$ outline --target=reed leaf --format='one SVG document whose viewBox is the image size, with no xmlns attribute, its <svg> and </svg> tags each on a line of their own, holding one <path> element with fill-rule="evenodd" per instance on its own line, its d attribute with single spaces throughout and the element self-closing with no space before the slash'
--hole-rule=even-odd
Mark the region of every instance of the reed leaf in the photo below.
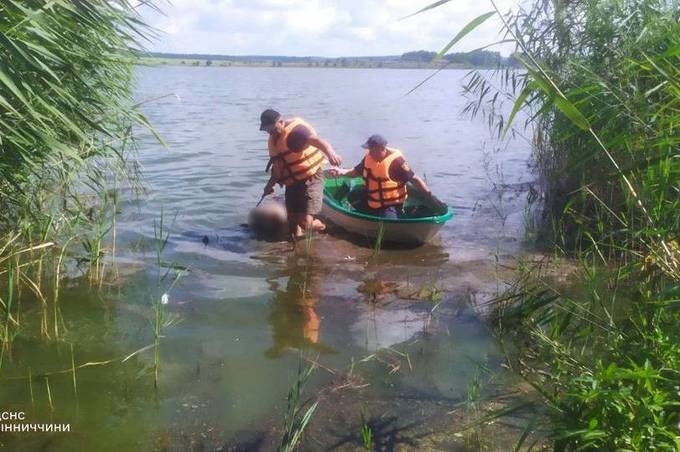
<svg viewBox="0 0 680 452">
<path fill-rule="evenodd" d="M 441 59 L 454 45 L 484 22 L 494 15 L 495 15 L 495 11 L 490 11 L 475 18 L 465 25 L 454 37 L 437 55 L 432 62 L 433 63 Z"/>
<path fill-rule="evenodd" d="M 439 0 L 417 11 L 416 12 L 403 17 L 399 20 L 403 20 L 433 9 L 445 4 L 451 1 L 452 0 Z"/>
</svg>

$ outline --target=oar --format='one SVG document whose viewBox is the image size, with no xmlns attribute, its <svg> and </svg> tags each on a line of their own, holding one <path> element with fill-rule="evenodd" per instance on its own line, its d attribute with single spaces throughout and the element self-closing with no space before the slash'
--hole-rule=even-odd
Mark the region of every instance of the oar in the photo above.
<svg viewBox="0 0 680 452">
<path fill-rule="evenodd" d="M 257 204 L 256 204 L 255 208 L 259 207 L 259 206 L 263 201 L 267 195 L 268 194 L 263 194 Z"/>
</svg>

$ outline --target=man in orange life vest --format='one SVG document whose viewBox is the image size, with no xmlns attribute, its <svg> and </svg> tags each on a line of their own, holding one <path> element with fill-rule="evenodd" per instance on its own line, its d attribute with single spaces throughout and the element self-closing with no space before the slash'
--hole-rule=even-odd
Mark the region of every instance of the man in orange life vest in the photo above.
<svg viewBox="0 0 680 452">
<path fill-rule="evenodd" d="M 304 234 L 304 230 L 313 229 L 319 231 L 325 229 L 325 225 L 313 217 L 320 213 L 323 199 L 323 174 L 321 169 L 326 159 L 334 166 L 338 166 L 343 162 L 329 143 L 318 136 L 313 128 L 301 118 L 284 119 L 277 111 L 269 109 L 262 112 L 260 130 L 265 131 L 269 134 L 268 146 L 272 171 L 272 176 L 264 188 L 264 196 L 273 193 L 275 184 L 285 185 L 285 201 L 291 236 L 298 238 Z"/>
<path fill-rule="evenodd" d="M 344 176 L 353 177 L 363 176 L 366 187 L 366 200 L 369 213 L 387 218 L 397 218 L 403 211 L 403 205 L 407 197 L 407 191 L 406 184 L 411 182 L 420 190 L 427 194 L 439 203 L 432 195 L 426 183 L 410 169 L 400 150 L 388 147 L 386 139 L 380 135 L 372 135 L 362 147 L 368 150 L 361 162 L 352 169 L 342 169 L 330 170 L 328 173 L 330 177 Z"/>
</svg>

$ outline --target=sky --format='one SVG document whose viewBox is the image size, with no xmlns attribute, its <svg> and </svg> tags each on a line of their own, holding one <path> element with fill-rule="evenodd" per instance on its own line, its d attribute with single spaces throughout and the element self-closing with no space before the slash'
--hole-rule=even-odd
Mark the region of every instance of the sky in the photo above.
<svg viewBox="0 0 680 452">
<path fill-rule="evenodd" d="M 398 55 L 411 50 L 440 50 L 472 19 L 493 9 L 489 0 L 453 0 L 437 8 L 404 20 L 399 19 L 428 5 L 435 0 L 172 0 L 172 3 L 158 3 L 165 14 L 159 14 L 147 8 L 141 7 L 143 19 L 161 32 L 156 41 L 146 47 L 156 52 L 247 55 L 318 56 L 328 57 Z M 451 51 L 468 51 L 499 41 L 500 20 L 494 16 L 459 42 Z M 495 0 L 499 8 L 503 13 L 516 7 L 519 0 Z M 489 48 L 507 55 L 513 50 L 507 45 Z"/>
</svg>

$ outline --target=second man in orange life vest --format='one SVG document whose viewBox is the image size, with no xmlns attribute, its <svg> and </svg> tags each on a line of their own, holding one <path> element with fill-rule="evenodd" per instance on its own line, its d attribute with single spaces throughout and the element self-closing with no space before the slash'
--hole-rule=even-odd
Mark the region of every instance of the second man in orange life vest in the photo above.
<svg viewBox="0 0 680 452">
<path fill-rule="evenodd" d="M 269 109 L 262 112 L 260 130 L 265 131 L 269 134 L 268 145 L 272 175 L 264 190 L 264 196 L 272 193 L 276 183 L 285 186 L 285 201 L 291 236 L 301 237 L 306 229 L 322 230 L 326 227 L 314 217 L 321 212 L 323 196 L 323 182 L 322 167 L 326 159 L 334 166 L 338 166 L 343 162 L 328 142 L 318 136 L 313 128 L 301 118 L 284 119 L 277 111 Z"/>
<path fill-rule="evenodd" d="M 398 149 L 387 147 L 387 141 L 380 135 L 373 135 L 361 146 L 368 150 L 361 162 L 352 169 L 344 169 L 332 170 L 328 173 L 331 177 L 336 176 L 363 177 L 366 187 L 366 201 L 368 213 L 387 218 L 398 218 L 403 212 L 403 205 L 408 195 L 406 184 L 412 182 L 418 189 L 431 196 L 430 190 L 425 182 L 411 170 L 402 154 Z"/>
</svg>

